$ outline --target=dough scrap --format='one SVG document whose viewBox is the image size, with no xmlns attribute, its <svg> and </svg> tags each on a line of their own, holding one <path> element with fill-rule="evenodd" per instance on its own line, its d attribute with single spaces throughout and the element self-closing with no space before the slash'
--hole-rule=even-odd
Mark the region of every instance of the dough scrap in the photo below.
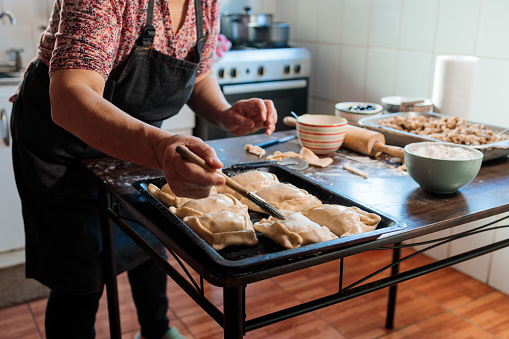
<svg viewBox="0 0 509 339">
<path fill-rule="evenodd" d="M 329 204 L 325 204 L 316 207 L 312 207 L 302 212 L 303 215 L 322 226 L 327 226 L 336 236 L 345 237 L 354 234 L 362 233 L 374 230 L 382 219 L 376 214 L 366 212 L 356 207 L 349 207 L 341 205 Z"/>
<path fill-rule="evenodd" d="M 262 158 L 264 157 L 266 153 L 265 149 L 261 148 L 261 147 L 249 144 L 246 144 L 245 146 L 245 150 L 252 154 L 256 155 L 260 158 Z"/>
<path fill-rule="evenodd" d="M 253 225 L 254 229 L 258 231 L 280 245 L 287 249 L 296 248 L 310 244 L 331 240 L 339 238 L 331 232 L 327 227 L 320 225 L 308 219 L 308 218 L 297 212 L 281 211 L 285 216 L 286 220 L 281 220 L 270 217 L 266 219 L 263 219 Z"/>
<path fill-rule="evenodd" d="M 297 188 L 296 186 L 286 183 L 281 183 L 264 188 L 259 191 L 255 192 L 257 195 L 279 210 L 298 212 L 313 206 L 319 206 L 323 203 L 318 198 L 312 195 L 305 190 Z M 263 212 L 259 207 L 246 199 L 242 199 L 241 202 L 247 205 L 252 211 Z"/>
<path fill-rule="evenodd" d="M 274 154 L 267 157 L 266 160 L 276 160 L 280 162 L 285 159 L 291 157 L 297 157 L 307 161 L 311 165 L 323 168 L 328 166 L 333 163 L 333 159 L 328 157 L 322 158 L 319 157 L 308 148 L 302 147 L 299 154 L 292 151 L 284 152 L 276 151 Z"/>
</svg>

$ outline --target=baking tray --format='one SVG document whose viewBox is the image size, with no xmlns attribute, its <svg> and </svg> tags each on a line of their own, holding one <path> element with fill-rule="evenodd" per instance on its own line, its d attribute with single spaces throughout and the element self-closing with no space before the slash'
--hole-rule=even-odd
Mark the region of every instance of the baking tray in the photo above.
<svg viewBox="0 0 509 339">
<path fill-rule="evenodd" d="M 325 242 L 308 245 L 293 249 L 285 249 L 260 233 L 256 232 L 259 242 L 257 246 L 230 246 L 218 251 L 216 251 L 151 194 L 146 190 L 150 182 L 160 188 L 166 183 L 165 178 L 156 178 L 134 182 L 133 186 L 138 189 L 145 198 L 157 207 L 159 212 L 166 216 L 168 223 L 177 227 L 194 242 L 218 265 L 231 268 L 242 268 L 306 255 L 332 251 L 357 244 L 375 240 L 384 234 L 399 231 L 405 228 L 406 224 L 382 212 L 369 207 L 344 195 L 330 190 L 304 176 L 282 166 L 275 164 L 261 166 L 253 165 L 239 166 L 223 169 L 224 174 L 231 176 L 250 170 L 261 170 L 273 173 L 279 178 L 280 182 L 293 184 L 297 187 L 304 189 L 318 198 L 324 203 L 337 204 L 348 206 L 356 206 L 368 212 L 377 214 L 381 217 L 381 221 L 375 230 Z M 264 213 L 250 212 L 250 218 L 255 222 L 266 216 Z"/>
<path fill-rule="evenodd" d="M 380 125 L 378 121 L 396 116 L 402 116 L 412 118 L 419 116 L 424 116 L 430 118 L 434 118 L 451 117 L 449 116 L 431 112 L 401 112 L 371 117 L 367 117 L 359 120 L 359 125 L 384 134 L 386 144 L 403 147 L 410 143 L 430 141 L 443 142 L 439 140 L 406 132 Z M 486 161 L 506 156 L 509 154 L 509 140 L 504 140 L 498 142 L 476 146 L 469 146 L 482 152 L 484 155 L 483 161 Z M 506 129 L 505 127 L 490 125 L 467 120 L 470 123 L 482 124 L 496 133 Z"/>
</svg>

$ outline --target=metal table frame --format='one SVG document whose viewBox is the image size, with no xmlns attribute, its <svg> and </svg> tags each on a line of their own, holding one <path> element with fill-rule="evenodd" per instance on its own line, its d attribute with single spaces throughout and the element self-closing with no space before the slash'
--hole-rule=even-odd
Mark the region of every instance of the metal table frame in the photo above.
<svg viewBox="0 0 509 339">
<path fill-rule="evenodd" d="M 223 287 L 223 313 L 204 296 L 203 276 L 197 283 L 191 276 L 177 255 L 169 248 L 170 253 L 174 256 L 184 270 L 185 277 L 173 267 L 123 220 L 116 209 L 112 207 L 111 195 L 103 189 L 100 193 L 103 242 L 106 256 L 106 281 L 111 338 L 121 338 L 120 317 L 118 302 L 112 227 L 114 222 L 126 232 L 181 288 L 224 329 L 224 338 L 231 339 L 244 337 L 245 333 L 266 326 L 297 316 L 358 297 L 381 289 L 389 287 L 386 328 L 393 329 L 397 290 L 397 284 L 435 271 L 509 246 L 509 239 L 504 240 L 404 272 L 399 273 L 399 262 L 401 258 L 401 250 L 398 246 L 393 249 L 391 272 L 391 276 L 357 286 L 352 286 L 343 287 L 343 279 L 344 257 L 340 257 L 338 292 L 279 311 L 248 320 L 245 316 L 245 289 L 247 284 Z M 308 267 L 320 263 L 339 258 L 333 253 L 329 257 L 311 257 L 298 262 L 298 266 Z M 390 244 L 399 243 L 398 236 L 375 240 L 376 245 L 370 244 L 370 250 L 379 249 Z M 155 234 L 166 244 L 170 240 L 162 234 Z M 147 220 L 139 220 L 145 224 Z"/>
<path fill-rule="evenodd" d="M 401 251 L 397 244 L 424 235 L 503 213 L 509 212 L 509 159 L 494 160 L 483 165 L 477 178 L 459 194 L 444 198 L 425 193 L 408 177 L 393 177 L 381 174 L 361 183 L 370 194 L 363 194 L 356 189 L 356 178 L 339 178 L 333 175 L 326 178 L 342 189 L 342 193 L 366 204 L 382 210 L 406 222 L 408 227 L 401 231 L 384 235 L 375 240 L 315 255 L 308 255 L 281 262 L 275 262 L 247 272 L 233 269 L 218 269 L 208 257 L 199 254 L 200 250 L 195 243 L 180 233 L 164 227 L 164 222 L 154 206 L 147 202 L 133 187 L 116 184 L 117 180 L 133 182 L 140 179 L 161 177 L 163 172 L 109 158 L 82 161 L 98 182 L 100 198 L 105 260 L 105 272 L 110 322 L 111 338 L 121 338 L 115 266 L 112 241 L 112 223 L 116 223 L 203 309 L 223 328 L 225 338 L 242 338 L 245 333 L 277 322 L 389 287 L 386 327 L 393 328 L 397 289 L 397 284 L 438 270 L 509 246 L 509 238 L 504 240 L 403 272 L 399 272 Z M 289 273 L 334 260 L 339 260 L 339 274 L 338 289 L 329 295 L 282 310 L 246 320 L 245 289 L 248 284 Z M 382 248 L 393 251 L 390 276 L 353 285 L 343 287 L 343 275 L 344 259 L 355 254 Z M 195 282 L 187 271 L 183 275 L 163 258 L 121 219 L 117 209 L 121 205 L 140 223 L 158 238 L 175 257 L 179 263 L 185 263 L 201 277 Z M 208 142 L 215 149 L 226 167 L 236 163 L 244 163 L 254 160 L 238 145 L 259 143 L 266 140 L 266 136 L 254 135 L 231 140 L 226 139 Z M 223 288 L 223 313 L 205 297 L 203 281 Z M 300 144 L 290 141 L 277 148 L 282 151 L 300 151 Z M 380 199 L 376 195 L 378 187 L 391 187 L 390 196 Z M 349 155 L 342 150 L 335 158 L 331 171 Z M 273 138 L 279 138 L 295 131 L 274 133 Z M 313 175 L 312 168 L 303 172 Z M 442 209 L 443 213 L 437 214 L 436 209 Z"/>
</svg>

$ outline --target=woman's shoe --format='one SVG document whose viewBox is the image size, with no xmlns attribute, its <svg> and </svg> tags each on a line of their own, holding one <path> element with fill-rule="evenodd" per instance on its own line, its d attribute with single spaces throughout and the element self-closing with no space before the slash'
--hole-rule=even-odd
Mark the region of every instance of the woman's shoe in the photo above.
<svg viewBox="0 0 509 339">
<path fill-rule="evenodd" d="M 165 334 L 161 339 L 187 339 L 186 337 L 181 334 L 180 333 L 177 327 L 171 327 Z M 144 339 L 144 337 L 142 337 L 140 333 L 137 333 L 134 338 L 135 339 Z"/>
</svg>

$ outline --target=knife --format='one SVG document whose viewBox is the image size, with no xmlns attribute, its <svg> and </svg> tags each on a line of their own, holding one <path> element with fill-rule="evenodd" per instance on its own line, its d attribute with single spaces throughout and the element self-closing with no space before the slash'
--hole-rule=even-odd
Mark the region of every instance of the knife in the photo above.
<svg viewBox="0 0 509 339">
<path fill-rule="evenodd" d="M 289 141 L 297 137 L 295 136 L 297 135 L 291 135 L 278 139 L 272 140 L 265 142 L 257 144 L 254 146 L 263 147 L 267 147 L 275 144 L 282 143 Z"/>
<path fill-rule="evenodd" d="M 283 214 L 273 206 L 266 201 L 265 200 L 238 183 L 220 171 L 217 171 L 209 166 L 206 161 L 194 153 L 186 147 L 179 144 L 176 148 L 177 153 L 186 159 L 210 171 L 214 171 L 224 176 L 226 180 L 226 185 L 235 191 L 251 201 L 260 207 L 264 211 L 275 218 L 284 220 L 285 218 Z"/>
</svg>

